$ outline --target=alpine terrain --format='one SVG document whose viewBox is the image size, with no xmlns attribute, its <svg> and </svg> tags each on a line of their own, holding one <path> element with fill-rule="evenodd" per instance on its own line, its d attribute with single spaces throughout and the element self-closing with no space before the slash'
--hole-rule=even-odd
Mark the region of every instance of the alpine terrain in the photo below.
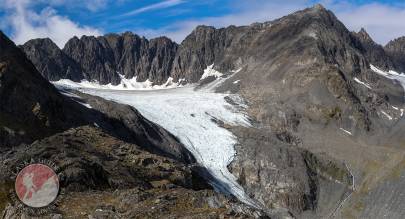
<svg viewBox="0 0 405 219">
<path fill-rule="evenodd" d="M 37 158 L 50 159 L 59 166 L 64 176 L 60 182 L 64 195 L 50 216 L 54 218 L 235 218 L 405 218 L 405 118 L 405 46 L 405 37 L 393 40 L 384 46 L 377 44 L 364 29 L 352 33 L 332 13 L 319 4 L 275 20 L 243 26 L 231 26 L 219 29 L 208 26 L 198 26 L 179 44 L 166 37 L 147 39 L 130 32 L 100 36 L 72 37 L 61 50 L 51 39 L 33 39 L 17 47 L 4 34 L 0 34 L 0 209 L 2 218 L 30 218 L 7 195 L 13 186 L 13 172 L 22 161 Z"/>
</svg>

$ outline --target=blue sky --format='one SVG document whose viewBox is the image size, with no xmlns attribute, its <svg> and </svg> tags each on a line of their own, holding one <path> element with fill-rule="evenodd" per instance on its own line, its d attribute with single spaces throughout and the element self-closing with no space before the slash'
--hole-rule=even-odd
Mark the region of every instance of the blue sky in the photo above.
<svg viewBox="0 0 405 219">
<path fill-rule="evenodd" d="M 405 1 L 393 0 L 378 0 L 374 1 L 358 0 L 339 1 L 335 0 L 84 0 L 0 0 L 0 28 L 16 42 L 20 44 L 32 38 L 51 37 L 61 48 L 69 38 L 75 35 L 99 35 L 111 32 L 120 32 L 131 31 L 150 38 L 162 35 L 166 35 L 179 42 L 198 24 L 204 24 L 219 27 L 231 25 L 244 25 L 256 22 L 260 22 L 274 19 L 303 8 L 311 6 L 316 3 L 321 3 L 336 14 L 346 25 L 351 30 L 358 30 L 363 26 L 377 42 L 384 44 L 397 37 L 405 35 Z"/>
</svg>

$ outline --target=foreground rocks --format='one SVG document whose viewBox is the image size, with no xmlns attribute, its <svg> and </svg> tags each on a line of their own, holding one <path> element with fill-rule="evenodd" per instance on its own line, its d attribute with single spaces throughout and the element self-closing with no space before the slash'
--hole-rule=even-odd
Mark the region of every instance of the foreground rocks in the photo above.
<svg viewBox="0 0 405 219">
<path fill-rule="evenodd" d="M 2 173 L 0 177 L 0 185 L 13 185 L 12 171 L 23 162 L 32 158 L 39 159 L 46 159 L 55 163 L 62 170 L 61 187 L 64 191 L 53 214 L 59 214 L 64 218 L 156 218 L 160 217 L 171 218 L 218 218 L 223 217 L 248 218 L 260 215 L 260 213 L 246 207 L 241 204 L 213 191 L 211 187 L 205 183 L 193 169 L 193 166 L 187 166 L 176 161 L 146 152 L 136 145 L 129 144 L 105 134 L 98 128 L 87 126 L 83 126 L 37 141 L 30 145 L 22 145 L 0 155 L 0 169 Z M 4 209 L 3 218 L 19 218 L 22 213 L 13 208 L 14 203 L 10 201 L 4 193 L 0 193 L 1 205 Z"/>
</svg>

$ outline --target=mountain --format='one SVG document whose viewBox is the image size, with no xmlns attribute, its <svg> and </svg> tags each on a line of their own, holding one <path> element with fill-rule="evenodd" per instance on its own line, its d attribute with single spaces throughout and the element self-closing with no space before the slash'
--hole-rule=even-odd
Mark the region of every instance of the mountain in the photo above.
<svg viewBox="0 0 405 219">
<path fill-rule="evenodd" d="M 401 218 L 404 214 L 404 199 L 400 196 L 404 182 L 403 160 L 405 139 L 403 132 L 405 123 L 404 116 L 404 76 L 387 71 L 403 71 L 403 37 L 391 42 L 384 47 L 374 42 L 364 29 L 357 33 L 349 31 L 331 12 L 319 4 L 273 21 L 237 27 L 233 26 L 218 29 L 206 26 L 199 26 L 178 45 L 163 37 L 156 46 L 159 55 L 151 52 L 152 42 L 130 33 L 92 37 L 73 38 L 61 51 L 81 65 L 85 79 L 96 80 L 102 84 L 118 84 L 123 76 L 127 78 L 137 77 L 138 82 L 148 80 L 160 85 L 170 77 L 175 81 L 200 84 L 195 89 L 206 89 L 207 81 L 201 79 L 206 72 L 218 75 L 215 91 L 220 94 L 231 93 L 238 95 L 247 103 L 246 113 L 249 117 L 251 126 L 243 126 L 224 124 L 217 120 L 219 126 L 230 131 L 236 136 L 238 142 L 235 146 L 236 154 L 228 167 L 247 194 L 262 209 L 272 215 L 287 215 L 298 218 Z M 171 115 L 168 103 L 168 109 L 160 106 L 158 113 Z M 183 117 L 192 122 L 196 115 L 190 114 Z M 231 104 L 243 108 L 231 99 L 226 100 Z M 152 69 L 148 63 L 162 63 Z M 125 43 L 120 43 L 122 38 L 131 38 Z M 155 120 L 163 126 L 168 122 Z M 121 98 L 130 94 L 118 93 Z M 130 63 L 126 69 L 122 63 Z M 151 119 L 153 115 L 146 113 Z"/>
<path fill-rule="evenodd" d="M 32 40 L 20 46 L 37 67 L 43 76 L 49 80 L 54 81 L 64 78 L 79 82 L 82 78 L 91 81 L 97 80 L 101 84 L 119 84 L 121 80 L 121 75 L 126 78 L 130 78 L 137 77 L 137 81 L 144 81 L 148 79 L 153 82 L 159 84 L 166 82 L 169 77 L 178 45 L 166 37 L 162 37 L 150 40 L 150 41 L 137 35 L 128 32 L 121 35 L 114 34 L 98 37 L 91 37 L 83 36 L 80 40 L 76 37 L 68 41 L 62 51 L 54 43 L 47 39 L 42 39 Z M 56 71 L 58 75 L 48 74 Z M 38 59 L 43 60 L 39 64 Z"/>
</svg>

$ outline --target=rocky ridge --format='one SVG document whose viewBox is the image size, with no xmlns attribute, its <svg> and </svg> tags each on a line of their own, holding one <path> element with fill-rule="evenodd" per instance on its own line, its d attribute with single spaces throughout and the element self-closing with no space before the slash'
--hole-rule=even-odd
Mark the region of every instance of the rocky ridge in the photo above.
<svg viewBox="0 0 405 219">
<path fill-rule="evenodd" d="M 79 81 L 83 79 L 90 81 L 96 81 L 102 84 L 111 84 L 116 85 L 120 83 L 121 77 L 130 78 L 136 77 L 138 81 L 142 81 L 149 80 L 157 84 L 162 84 L 170 77 L 170 73 L 178 45 L 176 43 L 165 37 L 156 38 L 149 41 L 143 37 L 128 32 L 121 35 L 115 34 L 109 34 L 101 37 L 85 36 L 80 38 L 75 37 L 68 41 L 62 51 L 53 43 L 48 39 L 40 39 L 32 40 L 21 46 L 24 51 L 37 67 L 43 76 L 49 80 L 53 81 L 61 79 L 70 79 L 74 81 Z M 49 74 L 50 67 L 52 72 L 59 72 L 55 75 Z M 40 64 L 37 59 L 41 59 Z M 48 57 L 43 60 L 42 57 Z"/>
</svg>

